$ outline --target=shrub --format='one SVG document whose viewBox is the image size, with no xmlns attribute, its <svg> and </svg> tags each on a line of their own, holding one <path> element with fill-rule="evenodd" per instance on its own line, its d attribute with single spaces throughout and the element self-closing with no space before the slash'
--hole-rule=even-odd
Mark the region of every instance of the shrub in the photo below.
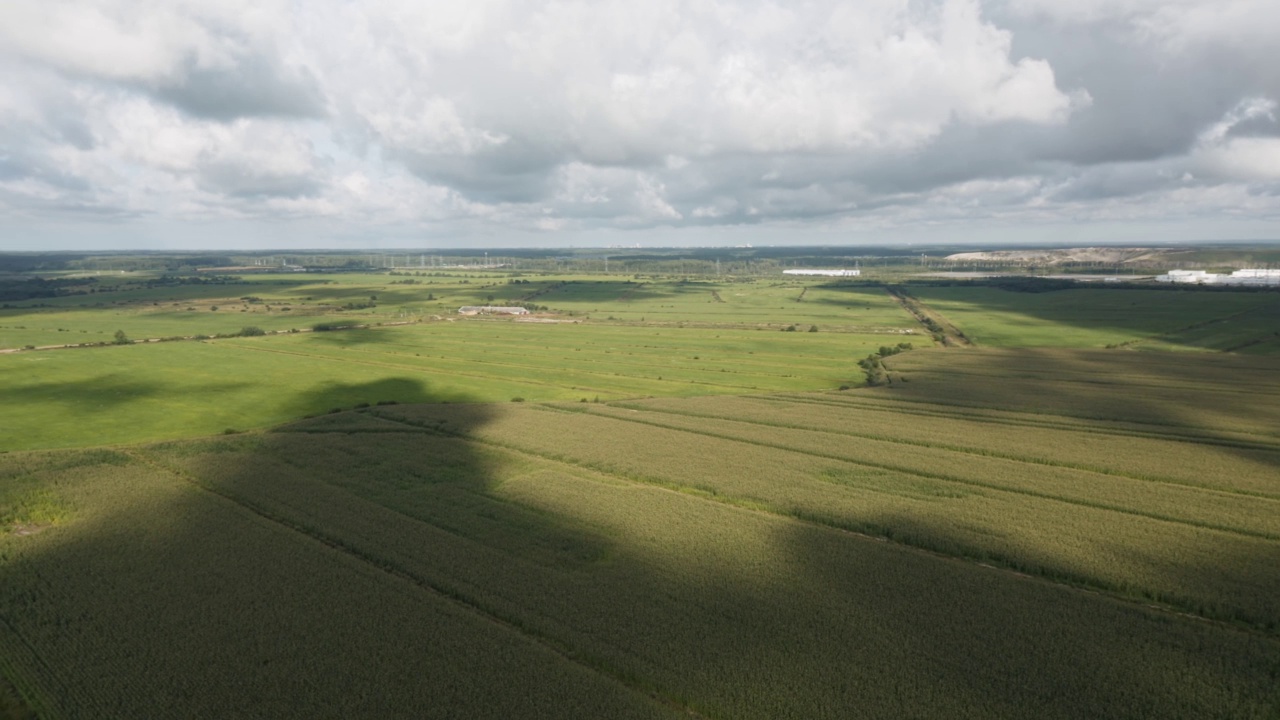
<svg viewBox="0 0 1280 720">
<path fill-rule="evenodd" d="M 243 337 L 261 336 L 266 334 L 264 330 L 256 326 L 246 326 L 241 329 L 239 335 Z"/>
</svg>

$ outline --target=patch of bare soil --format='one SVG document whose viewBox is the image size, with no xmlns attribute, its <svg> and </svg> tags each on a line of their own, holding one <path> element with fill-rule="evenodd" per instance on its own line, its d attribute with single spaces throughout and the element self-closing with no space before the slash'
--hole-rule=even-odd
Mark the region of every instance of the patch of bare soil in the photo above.
<svg viewBox="0 0 1280 720">
<path fill-rule="evenodd" d="M 1148 260 L 1161 252 L 1147 248 L 1089 247 L 1087 248 L 1011 250 L 959 253 L 946 256 L 946 261 L 973 262 L 987 261 L 1052 265 L 1067 263 L 1097 263 L 1116 264 L 1139 260 Z"/>
</svg>

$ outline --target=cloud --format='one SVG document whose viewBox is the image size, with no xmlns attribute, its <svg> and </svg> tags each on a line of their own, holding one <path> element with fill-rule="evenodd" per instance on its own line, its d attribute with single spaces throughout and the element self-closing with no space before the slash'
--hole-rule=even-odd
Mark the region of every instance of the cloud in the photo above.
<svg viewBox="0 0 1280 720">
<path fill-rule="evenodd" d="M 1235 200 L 1260 217 L 1275 216 L 1280 67 L 1270 60 L 1269 29 L 1278 11 L 1262 0 L 1084 0 L 1080 2 L 944 0 L 785 3 L 771 0 L 539 3 L 493 0 L 423 4 L 409 0 L 198 1 L 192 0 L 16 0 L 0 5 L 0 214 L 57 223 L 64 211 L 167 223 L 323 219 L 336 237 L 410 236 L 489 237 L 612 230 L 661 234 L 685 228 L 782 227 L 836 232 L 858 222 L 886 228 L 941 222 L 1026 222 L 1155 217 L 1159 208 L 1207 217 Z"/>
</svg>

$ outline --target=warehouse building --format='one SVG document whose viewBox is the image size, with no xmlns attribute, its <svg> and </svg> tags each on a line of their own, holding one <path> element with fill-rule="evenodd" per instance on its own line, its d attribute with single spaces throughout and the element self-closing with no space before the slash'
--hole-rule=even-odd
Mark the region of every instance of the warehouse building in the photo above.
<svg viewBox="0 0 1280 720">
<path fill-rule="evenodd" d="M 485 314 L 498 315 L 526 315 L 530 311 L 523 307 L 511 306 L 464 306 L 459 309 L 458 313 L 462 315 L 472 316 Z"/>
<path fill-rule="evenodd" d="M 845 277 L 852 277 L 860 275 L 860 269 L 785 269 L 782 274 L 789 275 L 812 276 Z"/>
<path fill-rule="evenodd" d="M 1229 275 L 1214 273 L 1198 270 L 1172 270 L 1164 275 L 1157 276 L 1155 280 L 1159 282 L 1226 285 L 1265 286 L 1280 286 L 1280 269 L 1242 269 L 1235 271 Z"/>
</svg>

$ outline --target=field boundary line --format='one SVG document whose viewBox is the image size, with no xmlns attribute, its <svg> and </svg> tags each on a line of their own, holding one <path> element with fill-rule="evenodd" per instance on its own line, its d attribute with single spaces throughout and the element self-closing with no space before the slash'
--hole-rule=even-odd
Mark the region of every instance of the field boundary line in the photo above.
<svg viewBox="0 0 1280 720">
<path fill-rule="evenodd" d="M 1238 443 L 1241 447 L 1260 449 L 1280 449 L 1280 444 L 1271 444 L 1269 435 L 1240 430 L 1215 430 L 1204 428 L 1206 432 L 1220 432 L 1264 438 L 1256 441 L 1244 439 L 1212 438 L 1190 434 L 1195 428 L 1191 426 L 1151 423 L 1133 420 L 1119 420 L 1041 412 L 1021 411 L 985 406 L 903 398 L 883 398 L 842 394 L 836 399 L 832 393 L 818 393 L 811 397 L 779 393 L 754 395 L 758 398 L 780 403 L 805 404 L 932 417 L 951 418 L 1023 427 L 1070 430 L 1085 433 L 1113 435 L 1122 434 L 1195 443 Z M 1096 423 L 1109 423 L 1104 427 L 1098 427 Z M 992 413 L 1005 413 L 1007 417 Z M 1014 417 L 1022 414 L 1029 417 Z"/>
<path fill-rule="evenodd" d="M 941 335 L 941 344 L 945 346 L 958 345 L 964 347 L 971 347 L 976 345 L 953 323 L 940 313 L 910 293 L 904 286 L 893 284 L 885 284 L 884 289 L 901 307 L 932 335 Z"/>
<path fill-rule="evenodd" d="M 815 404 L 834 407 L 849 407 L 947 418 L 959 415 L 966 419 L 1018 426 L 1076 430 L 1080 432 L 1111 435 L 1122 434 L 1205 444 L 1217 444 L 1245 449 L 1280 450 L 1280 444 L 1273 444 L 1273 435 L 1239 430 L 1223 430 L 1222 432 L 1266 438 L 1258 441 L 1204 438 L 1179 432 L 1162 432 L 1157 428 L 1168 428 L 1190 432 L 1200 429 L 1215 433 L 1213 429 L 1184 425 L 1127 420 L 1118 421 L 1106 417 L 1004 409 L 993 406 L 908 398 L 870 398 L 844 395 L 837 399 L 779 394 L 755 394 L 750 396 L 774 401 L 801 404 Z M 977 413 L 949 413 L 945 411 L 912 408 L 886 410 L 884 404 L 899 403 L 929 407 L 956 408 L 983 412 Z M 1152 427 L 1151 430 L 1119 428 L 1094 429 L 1083 423 L 1090 421 Z M 986 413 L 999 412 L 1036 416 L 1029 418 L 1001 418 Z M 1041 418 L 1062 418 L 1062 420 L 1036 419 Z"/>
<path fill-rule="evenodd" d="M 779 423 L 769 423 L 763 420 L 745 420 L 718 415 L 683 413 L 674 410 L 654 409 L 641 405 L 636 405 L 634 401 L 619 401 L 607 402 L 609 407 L 618 407 L 618 409 L 640 411 L 644 413 L 652 413 L 660 415 L 675 415 L 684 418 L 692 418 L 710 420 L 719 420 L 767 428 L 777 428 L 807 432 L 830 434 L 834 436 L 851 437 L 914 447 L 920 447 L 947 452 L 953 452 L 958 455 L 971 455 L 977 457 L 989 457 L 989 459 L 1023 463 L 1029 465 L 1039 465 L 1097 475 L 1110 478 L 1123 478 L 1137 482 L 1159 484 L 1190 489 L 1190 491 L 1218 493 L 1235 497 L 1246 497 L 1260 500 L 1280 502 L 1280 497 L 1268 495 L 1261 493 L 1195 485 L 1162 478 L 1150 478 L 1093 469 L 1086 466 L 1060 464 L 1056 462 L 1020 459 L 1020 457 L 997 454 L 997 452 L 986 452 L 974 450 L 965 450 L 959 446 L 935 445 L 921 441 L 906 441 L 867 434 L 843 432 L 818 428 L 806 427 L 802 425 Z M 589 409 L 581 410 L 574 410 L 566 409 L 566 411 L 579 411 L 579 413 L 590 413 L 605 418 L 630 421 L 637 423 L 656 424 L 660 427 L 694 433 L 709 434 L 694 430 L 661 424 L 656 421 L 648 421 L 614 415 L 605 415 L 601 413 L 595 413 Z M 901 470 L 887 465 L 880 469 L 902 471 L 909 474 L 913 474 L 934 479 L 946 479 L 959 483 L 969 483 L 969 480 L 965 480 L 929 475 L 917 470 Z M 744 442 L 750 445 L 762 445 L 780 450 L 791 450 L 787 446 L 777 445 L 738 438 L 740 442 Z M 1280 536 L 1258 536 L 1246 530 L 1233 530 L 1223 527 L 1216 527 L 1212 529 L 1219 529 L 1238 534 L 1247 534 L 1252 537 L 1262 537 L 1268 539 L 1280 539 Z M 1095 507 L 1081 501 L 1063 500 L 1074 505 L 1084 505 Z M 1021 492 L 1014 489 L 1007 488 L 1000 486 L 993 486 L 993 489 L 1005 489 L 1010 492 Z M 812 452 L 806 451 L 805 454 L 823 457 L 828 457 L 818 452 Z M 873 466 L 862 461 L 845 459 L 844 461 Z M 1045 497 L 1054 500 L 1062 500 L 1062 498 L 1047 495 L 1038 497 Z M 1157 520 L 1166 519 L 1156 515 L 1144 515 Z M 1103 509 L 1114 509 L 1116 507 L 1097 505 Z M 837 456 L 828 456 L 835 461 L 841 458 Z M 1132 514 L 1141 514 L 1133 510 Z M 1028 491 L 1029 495 L 1035 494 Z M 978 483 L 977 479 L 972 483 Z M 1180 522 L 1186 524 L 1184 520 Z"/>
<path fill-rule="evenodd" d="M 850 465 L 887 470 L 917 477 L 954 483 L 993 491 L 1025 496 L 1087 508 L 1111 512 L 1189 527 L 1204 529 L 1269 541 L 1280 541 L 1280 535 L 1192 521 L 1103 503 L 1094 503 L 1082 500 L 1029 490 L 1018 489 L 937 473 L 915 470 L 891 464 L 849 459 L 833 454 L 807 450 L 802 452 L 786 445 L 749 440 L 726 434 L 695 430 L 664 424 L 657 421 L 600 414 L 587 409 L 582 410 L 544 406 L 531 406 L 535 409 L 571 413 L 581 413 L 608 419 L 652 426 L 673 431 L 698 435 L 812 457 L 817 457 Z"/>
<path fill-rule="evenodd" d="M 1280 496 L 1261 492 L 1195 484 L 1165 477 L 1139 475 L 1080 464 L 1058 462 L 947 443 L 937 443 L 841 430 L 835 430 L 798 424 L 732 417 L 640 405 L 635 400 L 612 400 L 605 404 L 611 407 L 654 413 L 739 423 L 759 426 L 821 433 L 938 450 L 979 457 L 986 457 L 1027 464 L 1058 468 L 1149 483 L 1164 484 L 1194 490 L 1280 502 Z M 1231 447 L 1280 453 L 1280 448 L 1227 445 Z M 1172 438 L 1132 435 L 1145 439 L 1180 442 Z M 1017 428 L 1017 423 L 1008 423 Z M 1204 443 L 1215 446 L 1219 443 Z"/>
<path fill-rule="evenodd" d="M 1156 381 L 1103 379 L 1098 376 L 1076 371 L 1013 374 L 999 371 L 986 371 L 965 367 L 958 368 L 948 367 L 945 372 L 949 376 L 958 376 L 992 378 L 1003 380 L 1016 380 L 1047 381 L 1062 384 L 1071 384 L 1106 387 L 1145 388 L 1166 392 L 1173 390 L 1185 390 L 1255 396 L 1260 395 L 1280 395 L 1280 389 L 1269 385 L 1250 389 L 1238 389 L 1214 383 L 1183 383 L 1175 387 Z M 897 371 L 902 374 L 917 372 L 944 372 L 927 368 L 917 368 Z M 1082 377 L 1070 377 L 1075 374 Z"/>
<path fill-rule="evenodd" d="M 25 671 L 22 663 L 14 657 L 14 651 L 20 648 L 23 654 L 29 656 L 32 663 L 42 668 L 45 677 L 51 678 L 55 684 L 62 685 L 58 675 L 49 664 L 13 626 L 7 618 L 0 614 L 0 682 L 11 688 L 17 699 L 25 709 L 31 711 L 37 718 L 59 718 L 65 715 L 54 698 L 48 696 L 47 688 L 41 688 L 39 683 L 32 678 L 30 673 Z"/>
<path fill-rule="evenodd" d="M 168 474 L 201 491 L 222 499 L 275 527 L 288 531 L 340 554 L 353 558 L 363 565 L 403 582 L 466 612 L 498 626 L 543 648 L 573 664 L 660 704 L 698 718 L 706 718 L 702 714 L 671 696 L 629 681 L 626 673 L 588 662 L 570 644 L 525 627 L 515 618 L 508 618 L 498 611 L 488 608 L 485 603 L 448 586 L 417 575 L 393 562 L 356 547 L 342 538 L 293 521 L 249 499 L 216 489 L 180 469 L 169 466 L 140 449 L 123 451 L 133 459 Z"/>
<path fill-rule="evenodd" d="M 1031 565 L 995 552 L 985 551 L 973 554 L 959 553 L 904 538 L 887 527 L 861 522 L 843 525 L 806 513 L 786 512 L 759 501 L 739 498 L 696 486 L 622 471 L 589 461 L 576 461 L 556 453 L 538 451 L 497 440 L 417 424 L 409 419 L 378 415 L 386 419 L 421 428 L 427 433 L 456 438 L 540 459 L 571 468 L 580 477 L 590 480 L 593 474 L 607 476 L 629 484 L 673 493 L 692 499 L 855 537 L 868 542 L 887 542 L 908 551 L 921 553 L 940 559 L 983 568 L 1022 579 L 1093 595 L 1098 597 L 1232 630 L 1269 641 L 1276 641 L 1277 637 L 1259 626 L 1256 620 L 1216 617 L 1198 613 L 1191 609 L 1201 603 L 1196 600 L 1153 591 L 1156 597 L 1139 592 L 1128 592 L 1122 587 L 1097 578 Z M 549 407 L 551 412 L 574 412 Z"/>
</svg>

